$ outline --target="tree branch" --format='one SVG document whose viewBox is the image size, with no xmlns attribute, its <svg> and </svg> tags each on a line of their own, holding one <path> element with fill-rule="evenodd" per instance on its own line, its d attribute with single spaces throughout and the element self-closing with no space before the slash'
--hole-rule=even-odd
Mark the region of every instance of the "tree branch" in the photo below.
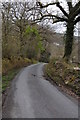
<svg viewBox="0 0 80 120">
<path fill-rule="evenodd" d="M 80 21 L 80 16 L 78 16 L 74 22 L 74 25 Z"/>
<path fill-rule="evenodd" d="M 41 7 L 39 8 L 45 8 L 51 5 L 53 5 L 57 4 L 57 2 L 53 3 L 51 3 L 44 5 L 40 2 L 38 2 L 40 1 L 36 2 L 36 5 Z"/>
<path fill-rule="evenodd" d="M 73 19 L 80 13 L 80 6 L 74 13 L 70 15 L 70 18 Z"/>
<path fill-rule="evenodd" d="M 64 22 L 64 20 L 53 20 L 53 24 L 56 23 L 60 22 Z"/>
<path fill-rule="evenodd" d="M 69 9 L 69 13 L 73 7 L 72 4 L 72 2 L 67 2 Z"/>
<path fill-rule="evenodd" d="M 73 8 L 71 11 L 71 13 L 74 13 L 80 6 L 80 0 Z"/>
<path fill-rule="evenodd" d="M 57 6 L 63 13 L 66 17 L 69 17 L 65 10 L 64 9 L 60 4 L 58 1 L 56 5 L 57 5 Z"/>
<path fill-rule="evenodd" d="M 47 16 L 47 19 L 51 19 L 50 18 L 54 20 L 54 18 L 57 18 L 56 22 L 65 22 L 69 21 L 65 18 L 62 18 L 58 16 L 50 14 L 44 15 L 41 13 L 41 17 L 37 19 L 35 19 L 35 21 L 39 21 L 40 23 L 41 20 L 46 18 Z M 55 23 L 54 21 L 53 23 Z"/>
</svg>

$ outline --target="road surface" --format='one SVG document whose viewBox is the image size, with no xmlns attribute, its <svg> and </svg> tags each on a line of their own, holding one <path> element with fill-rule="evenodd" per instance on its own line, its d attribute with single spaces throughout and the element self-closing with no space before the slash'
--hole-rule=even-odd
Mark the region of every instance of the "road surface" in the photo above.
<svg viewBox="0 0 80 120">
<path fill-rule="evenodd" d="M 43 71 L 42 71 L 44 64 L 40 63 L 38 64 L 32 65 L 28 67 L 25 67 L 15 78 L 12 83 L 11 88 L 11 89 L 7 98 L 4 105 L 3 110 L 3 118 L 78 118 L 78 107 L 77 103 L 72 100 L 68 97 L 62 93 L 54 86 L 43 78 Z"/>
</svg>

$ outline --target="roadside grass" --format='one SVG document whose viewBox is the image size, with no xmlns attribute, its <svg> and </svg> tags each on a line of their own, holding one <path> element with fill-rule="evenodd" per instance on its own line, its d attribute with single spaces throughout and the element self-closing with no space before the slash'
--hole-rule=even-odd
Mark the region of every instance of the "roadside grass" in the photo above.
<svg viewBox="0 0 80 120">
<path fill-rule="evenodd" d="M 64 86 L 68 88 L 77 95 L 80 96 L 80 71 L 74 69 L 74 67 L 78 67 L 76 66 L 78 65 L 70 63 L 66 63 L 64 60 L 56 59 L 53 58 L 49 63 L 49 65 L 48 63 L 45 67 L 45 74 L 46 78 L 48 78 L 59 86 Z"/>
<path fill-rule="evenodd" d="M 2 75 L 2 92 L 4 93 L 6 89 L 9 85 L 11 81 L 20 70 L 21 69 L 13 69 L 10 71 L 5 75 Z"/>
<path fill-rule="evenodd" d="M 9 87 L 9 85 L 11 81 L 16 75 L 20 70 L 21 68 L 26 67 L 29 65 L 37 63 L 37 61 L 33 59 L 32 60 L 27 58 L 24 58 L 24 59 L 20 57 L 12 57 L 14 58 L 10 58 L 10 60 L 6 58 L 2 60 L 2 93 L 4 93 L 5 92 L 7 87 Z"/>
</svg>

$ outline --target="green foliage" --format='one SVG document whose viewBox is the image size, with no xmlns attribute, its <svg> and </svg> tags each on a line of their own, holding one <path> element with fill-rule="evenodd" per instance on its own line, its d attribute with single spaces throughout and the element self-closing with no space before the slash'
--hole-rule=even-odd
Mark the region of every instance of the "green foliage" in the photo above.
<svg viewBox="0 0 80 120">
<path fill-rule="evenodd" d="M 8 86 L 9 86 L 10 82 L 19 71 L 19 69 L 14 69 L 10 71 L 9 70 L 8 74 L 2 76 L 2 92 L 4 92 Z"/>
<path fill-rule="evenodd" d="M 39 36 L 38 30 L 34 27 L 29 26 L 28 25 L 25 33 L 29 35 L 31 35 L 31 34 L 35 36 Z"/>
<path fill-rule="evenodd" d="M 28 58 L 32 59 L 33 58 L 37 59 L 36 58 L 39 60 L 41 52 L 45 50 L 43 46 L 43 44 L 41 36 L 40 37 L 39 32 L 36 27 L 27 26 L 27 28 L 24 34 L 24 35 L 26 38 L 28 42 L 27 47 L 27 53 L 26 53 Z"/>
<path fill-rule="evenodd" d="M 43 46 L 42 41 L 39 41 L 38 43 L 38 47 L 41 51 L 41 52 L 45 51 L 45 48 Z"/>
</svg>

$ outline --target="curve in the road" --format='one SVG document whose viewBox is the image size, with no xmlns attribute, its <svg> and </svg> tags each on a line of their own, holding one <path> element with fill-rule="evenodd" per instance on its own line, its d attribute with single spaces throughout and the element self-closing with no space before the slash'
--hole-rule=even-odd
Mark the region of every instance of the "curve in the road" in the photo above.
<svg viewBox="0 0 80 120">
<path fill-rule="evenodd" d="M 3 118 L 78 118 L 78 105 L 73 101 L 60 92 L 56 87 L 52 85 L 47 81 L 43 78 L 43 71 L 42 71 L 44 64 L 40 63 L 38 64 L 32 65 L 23 69 L 16 77 L 15 80 L 13 80 L 11 87 L 11 89 L 7 98 L 4 105 L 3 110 Z"/>
</svg>

